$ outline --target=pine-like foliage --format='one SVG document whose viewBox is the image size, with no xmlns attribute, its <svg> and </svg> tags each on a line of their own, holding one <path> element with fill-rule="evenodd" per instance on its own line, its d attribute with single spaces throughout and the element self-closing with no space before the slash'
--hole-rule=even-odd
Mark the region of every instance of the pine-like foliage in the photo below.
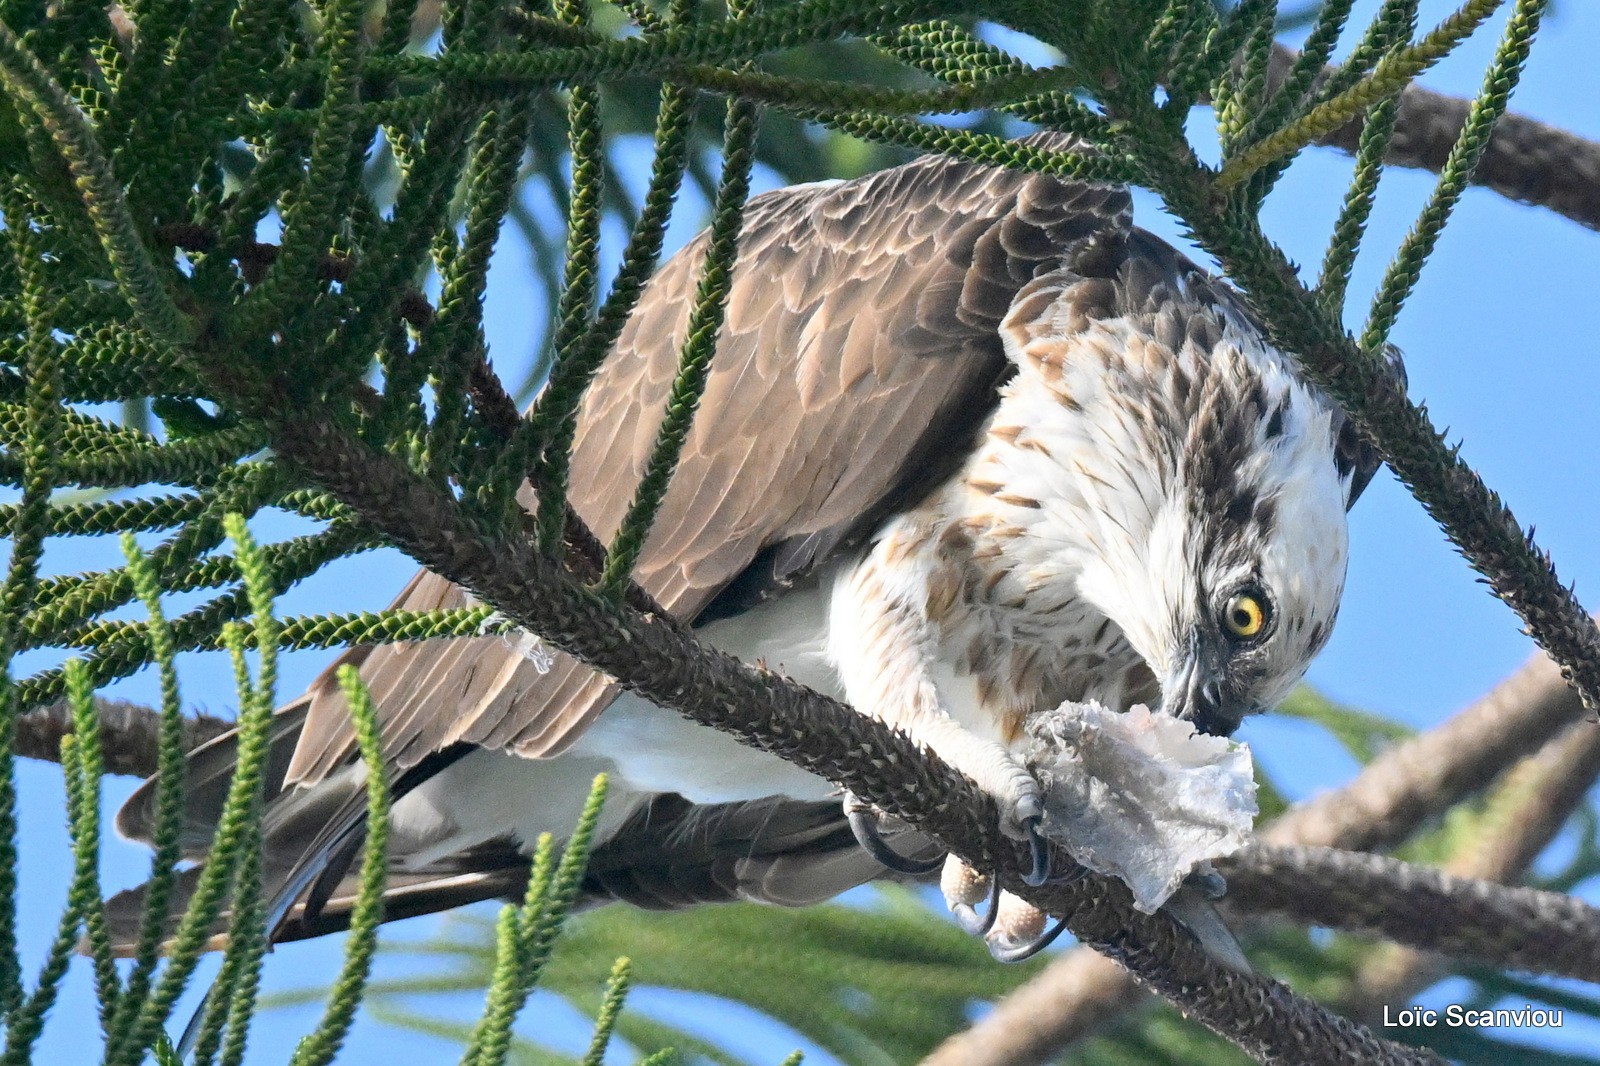
<svg viewBox="0 0 1600 1066">
<path fill-rule="evenodd" d="M 126 0 L 0 1 L 0 450 L 9 556 L 0 596 L 0 1007 L 8 1062 L 27 1061 L 74 951 L 93 969 L 108 1062 L 173 1061 L 166 1026 L 222 906 L 234 916 L 219 975 L 187 1035 L 199 1062 L 242 1060 L 273 920 L 259 898 L 260 773 L 281 651 L 529 629 L 667 705 L 791 758 L 983 858 L 1011 861 L 975 793 L 840 706 L 759 672 L 723 663 L 688 672 L 696 647 L 629 580 L 707 379 L 753 167 L 763 160 L 791 181 L 853 173 L 917 151 L 1152 189 L 1243 290 L 1277 341 L 1342 405 L 1478 571 L 1562 668 L 1591 710 L 1600 707 L 1600 636 L 1543 553 L 1386 370 L 1386 338 L 1504 113 L 1546 6 L 1543 0 L 1469 0 L 1436 26 L 1418 26 L 1415 0 L 1387 0 L 1336 70 L 1327 68 L 1354 6 L 1346 0 L 1289 13 L 1270 0 L 808 0 L 589 4 L 582 0 Z M 818 946 L 811 1010 L 784 1019 L 853 1061 L 903 1061 L 962 1024 L 967 1003 L 1019 984 L 1027 968 L 974 977 L 974 948 L 897 896 L 887 916 L 837 909 L 777 916 L 730 909 L 666 921 L 621 912 L 583 920 L 565 957 L 554 946 L 577 887 L 603 787 L 563 849 L 541 847 L 525 900 L 500 912 L 490 954 L 462 950 L 468 982 L 490 987 L 482 1020 L 461 1034 L 472 1066 L 520 1054 L 511 1024 L 541 977 L 600 1018 L 587 1062 L 598 1062 L 614 1032 L 657 1061 L 667 1044 L 728 1055 L 621 1010 L 630 980 L 669 983 L 729 996 L 693 953 L 760 934 Z M 613 543 L 598 544 L 567 507 L 568 453 L 583 392 L 659 259 L 677 198 L 687 186 L 708 204 L 711 234 L 667 415 L 643 482 Z M 1352 337 L 1341 316 L 1404 89 L 1498 12 L 1504 34 L 1430 199 L 1378 285 L 1365 326 Z M 131 966 L 110 959 L 99 886 L 100 776 L 119 739 L 102 731 L 95 690 L 154 664 L 163 692 L 150 769 L 161 772 L 151 909 Z M 183 923 L 169 938 L 157 916 L 175 889 L 185 744 L 176 656 L 196 649 L 228 653 L 238 676 L 240 762 L 213 850 Z M 46 751 L 64 766 L 73 843 L 71 897 L 41 972 L 25 977 L 17 951 L 15 748 L 38 714 L 67 706 L 71 736 Z M 478 594 L 482 607 L 275 617 L 273 599 L 333 562 L 378 546 L 394 546 Z M 1250 1029 L 1229 1010 L 1278 988 L 1263 979 L 1201 1004 L 1165 946 L 1170 922 L 1103 926 L 1119 905 L 1082 888 L 1079 938 L 1113 952 L 1208 1027 L 1265 1056 L 1298 1036 L 1299 1000 Z M 1258 226 L 1257 211 L 1297 152 L 1361 123 L 1355 173 L 1315 284 L 1303 278 Z M 486 347 L 483 313 L 490 261 L 508 223 L 524 233 L 549 297 L 534 356 L 508 387 Z M 366 988 L 381 895 L 387 789 L 372 772 L 361 904 L 321 1022 L 295 1051 L 295 1063 L 332 1062 Z M 1092 1061 L 1174 1061 L 1220 1048 L 1165 1018 L 1088 1051 Z M 1263 935 L 1262 959 L 1306 982 L 1349 978 L 1362 952 L 1318 949 L 1303 933 Z M 122 535 L 126 564 L 71 576 L 41 576 L 47 541 Z M 1512 780 L 1432 837 L 1440 854 L 1526 800 Z M 1391 737 L 1371 721 L 1308 701 L 1301 706 L 1366 758 Z M 315 531 L 258 546 L 245 523 L 269 509 L 304 516 Z M 649 137 L 652 167 L 636 201 L 618 171 L 618 143 Z M 380 763 L 371 704 L 354 676 L 343 677 L 370 768 Z M 1034 37 L 1062 60 L 1038 67 L 995 45 L 994 24 Z M 1309 26 L 1306 50 L 1283 72 L 1271 62 L 1279 17 Z M 1201 163 L 1188 132 L 1201 105 L 1215 114 L 1222 161 Z M 1009 139 L 1030 126 L 1074 133 L 1080 150 L 1050 151 Z M 1475 976 L 1486 997 L 1512 985 L 1487 970 Z M 42 669 L 15 670 L 19 655 L 54 653 Z M 1570 876 L 1594 871 L 1588 840 Z"/>
</svg>

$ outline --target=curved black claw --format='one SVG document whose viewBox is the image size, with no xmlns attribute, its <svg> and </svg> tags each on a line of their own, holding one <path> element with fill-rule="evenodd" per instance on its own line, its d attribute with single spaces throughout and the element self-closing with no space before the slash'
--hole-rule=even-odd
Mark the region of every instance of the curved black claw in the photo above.
<svg viewBox="0 0 1600 1066">
<path fill-rule="evenodd" d="M 960 928 L 971 936 L 986 937 L 994 925 L 998 914 L 1001 892 L 998 878 L 992 876 L 987 909 L 980 915 L 971 904 L 956 904 L 951 907 L 951 912 Z"/>
<path fill-rule="evenodd" d="M 1051 872 L 1051 852 L 1050 845 L 1041 828 L 1041 815 L 1032 815 L 1022 820 L 1021 827 L 1025 834 L 1030 851 L 1032 866 L 1030 871 L 1024 875 L 1023 880 L 1027 885 L 1036 887 L 1044 884 L 1049 880 Z"/>
<path fill-rule="evenodd" d="M 863 804 L 852 795 L 846 794 L 844 807 L 849 825 L 858 844 L 876 861 L 892 872 L 913 876 L 925 876 L 941 869 L 945 861 L 943 855 L 930 859 L 913 859 L 894 851 L 880 836 L 875 815 L 867 805 Z"/>
<path fill-rule="evenodd" d="M 986 942 L 992 958 L 1001 963 L 1014 963 L 1024 961 L 1032 957 L 1047 947 L 1057 939 L 1066 928 L 1066 918 L 1061 918 L 1045 933 L 1033 941 L 1018 945 L 1004 945 L 994 942 Z"/>
<path fill-rule="evenodd" d="M 1228 886 L 1224 877 L 1213 869 L 1194 871 L 1185 878 L 1185 884 L 1198 890 L 1205 898 L 1214 902 L 1220 900 L 1226 896 Z"/>
</svg>

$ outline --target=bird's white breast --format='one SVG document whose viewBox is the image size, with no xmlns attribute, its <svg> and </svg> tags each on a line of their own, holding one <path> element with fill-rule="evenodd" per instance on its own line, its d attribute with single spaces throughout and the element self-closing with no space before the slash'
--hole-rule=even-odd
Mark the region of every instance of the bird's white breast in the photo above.
<svg viewBox="0 0 1600 1066">
<path fill-rule="evenodd" d="M 592 754 L 614 760 L 618 777 L 631 788 L 646 792 L 676 792 L 697 803 L 735 802 L 779 794 L 798 799 L 821 799 L 833 792 L 833 785 L 780 759 L 743 744 L 728 735 L 626 692 L 607 709 L 571 750 L 576 754 Z M 832 584 L 824 581 L 765 602 L 741 614 L 699 628 L 697 638 L 744 661 L 764 666 L 830 696 L 844 698 L 838 678 L 826 658 L 827 608 Z"/>
</svg>

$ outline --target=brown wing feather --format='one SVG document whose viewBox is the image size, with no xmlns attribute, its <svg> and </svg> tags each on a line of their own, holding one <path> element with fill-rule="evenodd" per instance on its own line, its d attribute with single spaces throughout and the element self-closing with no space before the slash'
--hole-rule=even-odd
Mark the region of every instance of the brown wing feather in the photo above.
<svg viewBox="0 0 1600 1066">
<path fill-rule="evenodd" d="M 857 181 L 782 189 L 750 201 L 726 318 L 698 417 L 636 572 L 639 582 L 673 613 L 690 620 L 758 562 L 771 571 L 743 584 L 760 592 L 780 587 L 946 476 L 989 410 L 1006 366 L 996 329 L 1018 289 L 1096 231 L 1128 225 L 1129 201 L 1123 190 L 928 158 Z M 544 675 L 501 640 L 474 638 L 397 645 L 372 651 L 361 671 L 378 685 L 386 751 L 403 767 L 456 740 L 543 757 L 563 751 L 614 697 L 617 686 L 564 655 Z M 671 383 L 706 245 L 702 235 L 665 265 L 653 279 L 585 401 L 574 451 L 572 504 L 602 540 L 614 536 L 651 452 Z M 313 688 L 302 742 L 289 772 L 291 781 L 314 782 L 351 758 L 353 741 L 331 672 Z M 460 604 L 461 593 L 436 577 L 421 575 L 395 604 L 415 608 Z"/>
</svg>

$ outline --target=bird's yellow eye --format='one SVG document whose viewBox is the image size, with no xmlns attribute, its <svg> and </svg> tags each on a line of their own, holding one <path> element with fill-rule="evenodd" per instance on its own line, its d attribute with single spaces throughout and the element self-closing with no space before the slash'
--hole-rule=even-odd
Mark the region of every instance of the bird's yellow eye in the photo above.
<svg viewBox="0 0 1600 1066">
<path fill-rule="evenodd" d="M 1236 638 L 1243 640 L 1254 639 L 1262 634 L 1269 618 L 1268 609 L 1264 601 L 1256 595 L 1246 592 L 1236 594 L 1229 599 L 1222 614 L 1222 623 L 1227 632 Z"/>
</svg>

